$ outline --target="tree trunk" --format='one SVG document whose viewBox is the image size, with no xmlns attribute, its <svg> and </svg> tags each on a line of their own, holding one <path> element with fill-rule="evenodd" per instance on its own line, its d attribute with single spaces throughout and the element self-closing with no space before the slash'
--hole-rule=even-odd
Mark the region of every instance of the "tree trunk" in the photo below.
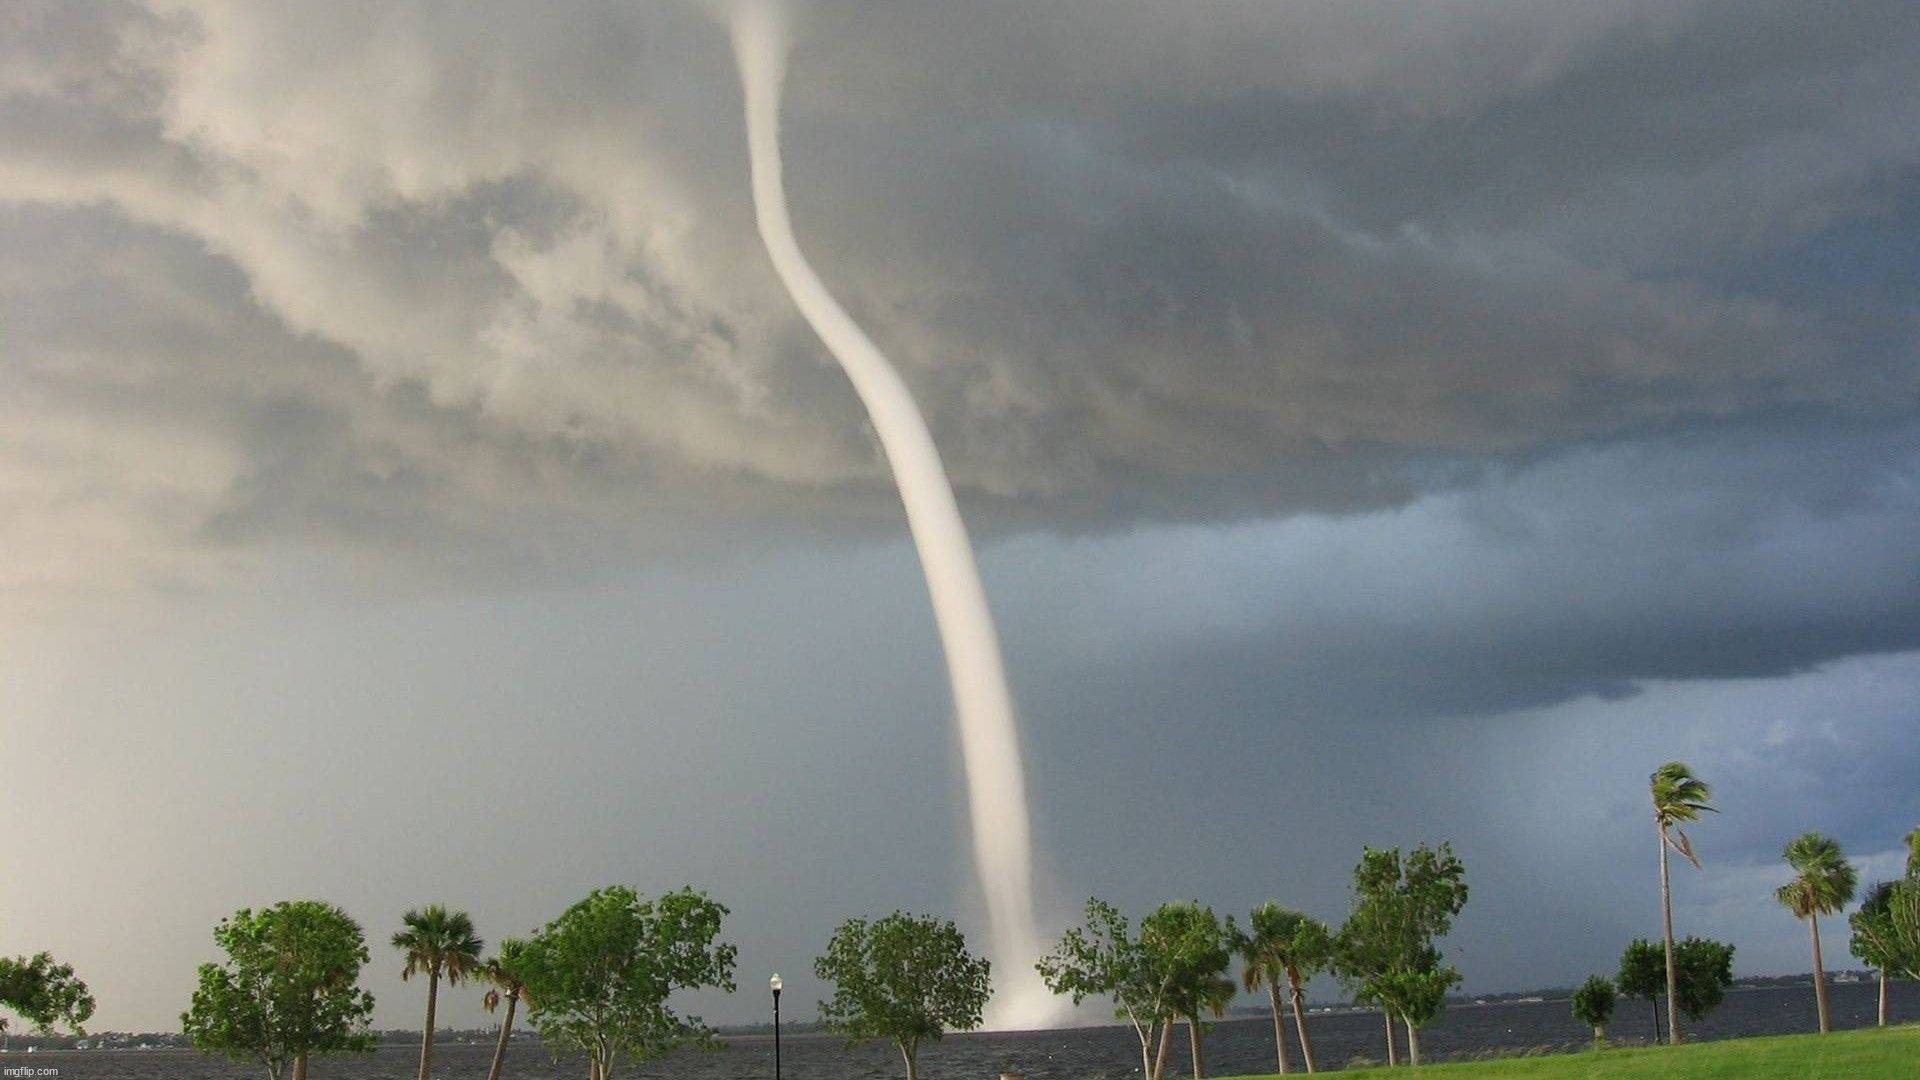
<svg viewBox="0 0 1920 1080">
<path fill-rule="evenodd" d="M 1829 1007 L 1827 991 L 1825 982 L 1820 939 L 1817 916 L 1817 912 L 1810 912 L 1809 921 L 1812 940 L 1813 972 L 1819 1030 L 1823 1035 L 1830 1031 Z"/>
<path fill-rule="evenodd" d="M 1681 1039 L 1677 1014 L 1677 973 L 1675 963 L 1675 951 L 1672 923 L 1668 847 L 1666 834 L 1663 828 L 1658 830 L 1660 849 L 1661 890 L 1666 968 L 1668 1039 L 1670 1045 L 1677 1045 Z"/>
<path fill-rule="evenodd" d="M 1195 1080 L 1203 1080 L 1204 1075 L 1202 1051 L 1202 1037 L 1201 1022 L 1198 1017 L 1190 1016 L 1187 1021 L 1188 1025 L 1191 1057 L 1192 1061 L 1192 1075 Z"/>
<path fill-rule="evenodd" d="M 1420 1055 L 1418 1033 L 1418 1029 L 1409 1018 L 1402 1017 L 1406 1027 L 1409 1065 L 1417 1067 L 1420 1063 Z"/>
<path fill-rule="evenodd" d="M 1269 978 L 1268 984 L 1276 1048 L 1277 1066 L 1278 1074 L 1289 1074 L 1290 1069 L 1285 1040 L 1285 1026 L 1277 982 Z"/>
<path fill-rule="evenodd" d="M 1142 1080 L 1157 1080 L 1152 1057 L 1154 1025 L 1149 1025 L 1143 1031 L 1136 1023 L 1135 1031 L 1140 1043 L 1142 1058 Z"/>
<path fill-rule="evenodd" d="M 1592 1030 L 1596 1050 L 1600 1048 L 1605 1040 L 1605 1034 L 1604 1027 L 1595 1024 Z"/>
<path fill-rule="evenodd" d="M 1396 1066 L 1398 1062 L 1392 1014 L 1383 1007 L 1383 1016 L 1385 1023 L 1387 1058 L 1387 1066 Z"/>
<path fill-rule="evenodd" d="M 1171 1031 L 1174 1025 L 1172 1019 L 1163 1022 L 1152 1074 L 1152 1080 L 1161 1080 L 1165 1073 L 1165 1066 L 1169 1050 Z"/>
<path fill-rule="evenodd" d="M 1315 1064 L 1312 1046 L 1306 1026 L 1302 987 L 1296 970 L 1290 970 L 1289 974 L 1291 999 L 1295 1024 L 1301 1046 L 1305 1069 L 1308 1074 L 1315 1073 Z"/>
<path fill-rule="evenodd" d="M 518 990 L 513 990 L 506 995 L 506 1010 L 496 1045 L 496 1049 L 488 1073 L 487 1080 L 499 1080 L 514 1018 L 518 995 Z"/>
<path fill-rule="evenodd" d="M 1878 1019 L 1878 1026 L 1885 1027 L 1888 1022 L 1888 973 L 1884 967 L 1879 972 L 1879 990 L 1877 1015 Z"/>
<path fill-rule="evenodd" d="M 303 1051 L 295 1058 L 292 1076 L 292 1080 L 307 1080 L 309 1055 L 307 1052 Z"/>
<path fill-rule="evenodd" d="M 1662 1040 L 1660 1020 L 1660 1004 L 1658 994 L 1649 999 L 1652 1011 L 1654 1043 L 1658 1044 Z"/>
<path fill-rule="evenodd" d="M 429 969 L 429 990 L 425 1023 L 422 1040 L 418 1080 L 429 1080 L 432 1061 L 433 1044 L 436 1021 L 438 968 Z"/>
<path fill-rule="evenodd" d="M 918 1080 L 917 1062 L 916 1057 L 917 1046 L 910 1040 L 899 1044 L 905 1062 L 907 1073 L 907 1080 Z"/>
</svg>

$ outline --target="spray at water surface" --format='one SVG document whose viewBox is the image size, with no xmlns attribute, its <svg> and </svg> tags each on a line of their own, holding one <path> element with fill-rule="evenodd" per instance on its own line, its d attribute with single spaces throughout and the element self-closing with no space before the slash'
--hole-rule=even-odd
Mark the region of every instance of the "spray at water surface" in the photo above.
<svg viewBox="0 0 1920 1080">
<path fill-rule="evenodd" d="M 733 43 L 744 89 L 753 199 L 760 233 L 778 275 L 801 312 L 841 365 L 869 414 L 896 481 L 927 582 L 950 676 L 967 782 L 975 861 L 988 907 L 997 990 L 988 1021 L 998 1027 L 1040 1026 L 1054 1008 L 1032 967 L 1040 951 L 1033 902 L 1031 841 L 1019 740 L 999 644 L 964 523 L 926 422 L 897 370 L 837 302 L 803 256 L 793 232 L 784 193 L 779 137 L 780 98 L 788 50 L 787 27 L 776 5 L 748 0 L 732 9 Z"/>
</svg>

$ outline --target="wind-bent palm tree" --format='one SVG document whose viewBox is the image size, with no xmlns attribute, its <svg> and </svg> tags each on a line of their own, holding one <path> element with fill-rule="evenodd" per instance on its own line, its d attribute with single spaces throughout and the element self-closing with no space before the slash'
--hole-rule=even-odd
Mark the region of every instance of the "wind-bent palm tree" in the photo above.
<svg viewBox="0 0 1920 1080">
<path fill-rule="evenodd" d="M 450 912 L 444 905 L 434 904 L 408 911 L 402 918 L 404 929 L 392 936 L 392 945 L 406 956 L 403 980 L 424 972 L 430 980 L 418 1078 L 428 1080 L 431 1070 L 438 986 L 443 976 L 450 985 L 455 985 L 478 972 L 484 943 L 477 935 L 470 916 L 464 912 Z"/>
<path fill-rule="evenodd" d="M 1775 891 L 1777 899 L 1797 917 L 1809 923 L 1812 942 L 1813 971 L 1819 1031 L 1824 1034 L 1830 1030 L 1828 997 L 1824 976 L 1818 918 L 1822 914 L 1837 914 L 1853 897 L 1857 884 L 1857 871 L 1847 860 L 1838 842 L 1817 832 L 1810 831 L 1792 840 L 1785 849 L 1783 856 L 1796 873 L 1795 878 Z"/>
<path fill-rule="evenodd" d="M 1671 906 L 1671 892 L 1668 848 L 1681 852 L 1697 869 L 1700 864 L 1684 831 L 1678 828 L 1679 823 L 1697 820 L 1702 812 L 1717 812 L 1709 803 L 1712 796 L 1710 785 L 1696 777 L 1684 762 L 1669 761 L 1658 768 L 1650 777 L 1650 791 L 1660 844 L 1660 874 L 1666 968 L 1669 1044 L 1678 1044 L 1680 1037 L 1676 992 L 1677 984 Z"/>
<path fill-rule="evenodd" d="M 487 1080 L 499 1080 L 518 1002 L 533 1003 L 526 990 L 525 941 L 510 938 L 500 941 L 497 955 L 483 963 L 476 974 L 477 979 L 490 985 L 483 998 L 483 1007 L 492 1014 L 504 1000 L 506 1007 Z"/>
<path fill-rule="evenodd" d="M 1293 1014 L 1307 1073 L 1316 1071 L 1312 1046 L 1304 1020 L 1303 982 L 1325 967 L 1331 955 L 1331 932 L 1323 923 L 1295 910 L 1268 901 L 1251 912 L 1250 932 L 1239 939 L 1236 947 L 1244 962 L 1243 985 L 1248 991 L 1267 986 L 1273 1017 L 1278 1071 L 1283 1074 L 1290 1072 L 1280 1000 L 1280 983 L 1283 978 L 1288 986 Z"/>
</svg>

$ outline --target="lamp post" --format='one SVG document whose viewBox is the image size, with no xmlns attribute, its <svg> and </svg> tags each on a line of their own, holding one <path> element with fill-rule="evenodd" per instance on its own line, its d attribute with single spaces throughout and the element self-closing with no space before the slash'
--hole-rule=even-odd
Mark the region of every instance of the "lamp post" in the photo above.
<svg viewBox="0 0 1920 1080">
<path fill-rule="evenodd" d="M 783 982 L 779 974 L 775 973 L 770 978 L 769 985 L 773 1001 L 774 1027 L 774 1050 L 775 1080 L 781 1080 L 780 1013 L 780 998 L 783 987 Z"/>
</svg>

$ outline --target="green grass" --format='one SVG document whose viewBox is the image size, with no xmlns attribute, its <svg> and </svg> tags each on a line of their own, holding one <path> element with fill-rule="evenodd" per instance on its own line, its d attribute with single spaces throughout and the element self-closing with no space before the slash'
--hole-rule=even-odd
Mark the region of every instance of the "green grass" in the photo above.
<svg viewBox="0 0 1920 1080">
<path fill-rule="evenodd" d="M 1776 1080 L 1920 1078 L 1920 1024 L 1880 1029 L 1864 1029 L 1831 1034 L 1760 1037 L 1688 1044 L 1677 1047 L 1616 1048 L 1601 1051 L 1426 1065 L 1418 1074 L 1440 1080 L 1490 1077 L 1505 1080 L 1729 1080 Z M 1403 1067 L 1342 1070 L 1336 1074 L 1344 1080 L 1381 1080 L 1412 1075 Z M 1237 1080 L 1271 1080 L 1245 1076 Z"/>
</svg>

